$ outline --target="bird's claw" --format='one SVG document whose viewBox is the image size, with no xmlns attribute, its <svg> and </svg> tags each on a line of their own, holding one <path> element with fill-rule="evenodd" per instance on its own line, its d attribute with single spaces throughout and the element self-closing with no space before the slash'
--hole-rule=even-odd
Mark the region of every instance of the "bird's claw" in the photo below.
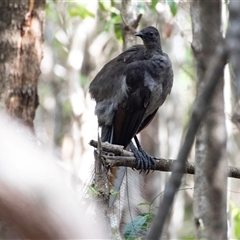
<svg viewBox="0 0 240 240">
<path fill-rule="evenodd" d="M 141 148 L 140 150 L 139 148 L 139 153 L 140 151 L 143 157 L 143 162 L 142 171 L 143 169 L 146 173 L 147 174 L 149 173 L 153 166 L 154 169 L 152 170 L 154 171 L 156 163 L 153 157 L 151 156 L 147 153 Z"/>
<path fill-rule="evenodd" d="M 140 172 L 140 174 L 143 170 L 147 175 L 149 173 L 153 166 L 155 166 L 155 162 L 154 158 L 144 151 L 143 148 L 139 147 L 138 150 L 132 143 L 131 148 L 131 149 L 133 153 L 137 160 L 137 164 L 136 169 L 141 171 Z"/>
</svg>

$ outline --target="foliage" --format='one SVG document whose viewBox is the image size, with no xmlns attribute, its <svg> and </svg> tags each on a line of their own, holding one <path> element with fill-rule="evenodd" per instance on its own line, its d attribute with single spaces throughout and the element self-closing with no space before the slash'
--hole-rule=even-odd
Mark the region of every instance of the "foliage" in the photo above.
<svg viewBox="0 0 240 240">
<path fill-rule="evenodd" d="M 235 206 L 230 200 L 230 208 L 229 206 L 230 210 L 230 213 L 233 219 L 234 228 L 233 229 L 235 239 L 240 239 L 240 207 Z"/>
<path fill-rule="evenodd" d="M 119 191 L 115 191 L 111 189 L 110 192 L 110 194 L 115 196 L 119 194 Z"/>
<path fill-rule="evenodd" d="M 148 203 L 143 202 L 145 203 L 141 203 L 137 206 L 145 206 L 145 205 L 149 206 L 149 211 L 141 214 L 142 215 L 136 216 L 136 217 L 132 219 L 132 221 L 126 224 L 123 231 L 123 236 L 124 234 L 125 239 L 136 239 L 138 235 L 142 232 L 146 232 L 146 231 L 149 227 L 149 226 L 152 221 L 154 217 L 153 211 L 153 207 Z"/>
<path fill-rule="evenodd" d="M 113 30 L 117 39 L 121 44 L 122 42 L 122 36 L 121 27 L 122 19 L 120 13 L 120 11 L 114 1 L 112 0 L 111 2 L 99 1 L 99 8 L 102 12 L 101 13 L 107 20 L 106 24 L 105 25 L 105 31 L 109 32 L 112 30 Z"/>
<path fill-rule="evenodd" d="M 89 194 L 91 197 L 95 197 L 99 195 L 99 192 L 97 191 L 96 190 L 93 186 L 88 186 L 88 190 Z"/>
<path fill-rule="evenodd" d="M 152 0 L 151 3 L 150 7 L 153 12 L 156 12 L 156 6 L 159 1 L 157 0 Z"/>
<path fill-rule="evenodd" d="M 175 1 L 173 0 L 168 0 L 167 2 L 170 8 L 172 14 L 174 17 L 177 13 L 177 5 Z"/>
<path fill-rule="evenodd" d="M 75 3 L 75 5 L 73 6 L 70 5 L 68 9 L 68 12 L 71 17 L 73 17 L 77 16 L 81 18 L 81 19 L 85 19 L 87 17 L 94 17 L 95 15 L 86 8 L 85 4 L 79 3 Z"/>
</svg>

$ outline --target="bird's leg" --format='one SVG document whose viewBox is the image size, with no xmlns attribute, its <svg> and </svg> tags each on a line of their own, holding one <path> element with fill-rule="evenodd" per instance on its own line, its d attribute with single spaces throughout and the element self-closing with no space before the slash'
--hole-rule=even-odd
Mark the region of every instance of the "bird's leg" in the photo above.
<svg viewBox="0 0 240 240">
<path fill-rule="evenodd" d="M 136 144 L 138 148 L 139 152 L 141 152 L 144 157 L 145 165 L 145 169 L 144 169 L 147 173 L 148 174 L 151 169 L 152 166 L 155 166 L 156 162 L 154 158 L 145 151 L 142 147 L 136 135 L 135 134 L 134 139 Z"/>
<path fill-rule="evenodd" d="M 155 161 L 154 158 L 144 151 L 144 150 L 140 144 L 140 143 L 136 135 L 134 137 L 135 142 L 137 146 L 137 149 L 131 141 L 130 146 L 131 151 L 134 153 L 134 154 L 138 162 L 136 169 L 140 169 L 140 173 L 142 170 L 147 172 L 147 175 L 151 169 L 151 167 L 155 165 Z"/>
<path fill-rule="evenodd" d="M 141 171 L 139 172 L 141 173 L 144 168 L 143 165 L 144 165 L 144 161 L 143 157 L 144 158 L 141 152 L 137 150 L 139 149 L 137 148 L 136 148 L 132 141 L 131 141 L 129 145 L 129 146 L 135 157 L 137 161 L 137 164 L 136 169 Z"/>
</svg>

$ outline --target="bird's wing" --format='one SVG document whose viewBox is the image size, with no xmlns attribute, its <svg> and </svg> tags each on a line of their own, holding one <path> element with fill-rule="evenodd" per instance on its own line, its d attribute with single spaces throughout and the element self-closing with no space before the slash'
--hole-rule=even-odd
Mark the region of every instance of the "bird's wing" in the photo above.
<svg viewBox="0 0 240 240">
<path fill-rule="evenodd" d="M 115 58 L 106 64 L 104 66 L 98 73 L 90 84 L 89 89 L 92 98 L 93 98 L 98 102 L 105 100 L 110 99 L 116 95 L 122 87 L 123 83 L 124 76 L 123 75 L 125 71 L 129 64 L 135 61 L 144 59 L 144 53 L 145 49 L 143 45 L 135 45 L 122 53 Z"/>
<path fill-rule="evenodd" d="M 143 119 L 144 114 L 148 105 L 151 94 L 151 91 L 144 85 L 145 71 L 144 67 L 141 61 L 137 61 L 127 67 L 126 76 L 126 82 L 128 89 L 127 95 L 125 96 L 123 100 L 119 105 L 115 113 L 113 120 L 113 129 L 114 127 L 113 136 L 113 143 L 119 144 L 125 147 L 129 144 L 131 140 L 137 133 Z"/>
</svg>

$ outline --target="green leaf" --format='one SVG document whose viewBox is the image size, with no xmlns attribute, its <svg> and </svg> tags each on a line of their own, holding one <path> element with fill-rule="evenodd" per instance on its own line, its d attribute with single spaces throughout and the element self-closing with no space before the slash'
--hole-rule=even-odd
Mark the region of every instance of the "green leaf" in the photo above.
<svg viewBox="0 0 240 240">
<path fill-rule="evenodd" d="M 114 13 L 110 14 L 112 15 L 111 19 L 107 22 L 105 26 L 105 30 L 109 32 L 110 30 L 114 30 L 115 35 L 119 42 L 120 41 L 122 40 L 121 22 L 122 20 L 121 21 L 121 16 L 118 14 Z"/>
<path fill-rule="evenodd" d="M 89 194 L 90 196 L 94 197 L 100 194 L 95 190 L 96 189 L 92 186 L 88 186 Z"/>
<path fill-rule="evenodd" d="M 98 2 L 100 10 L 105 12 L 109 11 L 110 5 L 109 3 L 108 5 L 109 2 L 100 1 Z"/>
<path fill-rule="evenodd" d="M 115 191 L 111 189 L 110 192 L 111 195 L 116 195 L 120 192 L 119 191 Z"/>
<path fill-rule="evenodd" d="M 155 13 L 156 11 L 156 6 L 159 1 L 157 0 L 152 0 L 151 3 L 150 7 L 152 11 L 153 10 Z"/>
<path fill-rule="evenodd" d="M 77 16 L 81 18 L 81 19 L 85 19 L 87 17 L 92 17 L 92 19 L 95 15 L 92 12 L 88 11 L 86 7 L 82 4 L 76 4 L 75 6 L 68 9 L 69 15 L 73 17 L 76 17 Z"/>
<path fill-rule="evenodd" d="M 123 40 L 122 39 L 122 32 L 120 24 L 116 24 L 115 26 L 114 24 L 114 30 L 116 37 L 118 40 L 119 41 Z"/>
<path fill-rule="evenodd" d="M 240 208 L 235 206 L 234 205 L 231 201 L 230 204 L 230 211 L 233 218 L 234 224 L 234 235 L 236 236 L 233 236 L 237 239 L 240 239 Z"/>
<path fill-rule="evenodd" d="M 144 216 L 138 216 L 136 217 L 124 227 L 123 234 L 126 239 L 128 239 L 135 238 L 140 230 L 142 230 L 144 225 L 146 225 L 147 219 L 148 221 L 148 216 L 146 215 Z"/>
<path fill-rule="evenodd" d="M 234 207 L 232 211 L 232 212 L 234 219 L 234 233 L 236 238 L 239 239 L 240 237 L 240 209 L 236 207 Z"/>
<path fill-rule="evenodd" d="M 111 6 L 114 6 L 115 5 L 114 0 L 111 0 Z"/>
<path fill-rule="evenodd" d="M 139 203 L 138 206 L 149 206 L 150 204 L 146 202 L 141 202 L 143 203 Z"/>
<path fill-rule="evenodd" d="M 149 225 L 152 221 L 155 215 L 151 212 L 147 212 L 149 213 L 143 213 L 142 216 L 147 217 L 147 220 L 143 226 L 142 229 L 146 230 L 147 229 Z"/>
<path fill-rule="evenodd" d="M 167 2 L 170 8 L 172 14 L 174 17 L 177 13 L 177 5 L 174 0 L 168 0 Z"/>
<path fill-rule="evenodd" d="M 108 31 L 112 29 L 113 29 L 116 24 L 120 24 L 121 22 L 121 16 L 119 15 L 115 15 L 117 14 L 112 13 L 111 19 L 107 22 L 105 26 L 105 30 Z"/>
</svg>

